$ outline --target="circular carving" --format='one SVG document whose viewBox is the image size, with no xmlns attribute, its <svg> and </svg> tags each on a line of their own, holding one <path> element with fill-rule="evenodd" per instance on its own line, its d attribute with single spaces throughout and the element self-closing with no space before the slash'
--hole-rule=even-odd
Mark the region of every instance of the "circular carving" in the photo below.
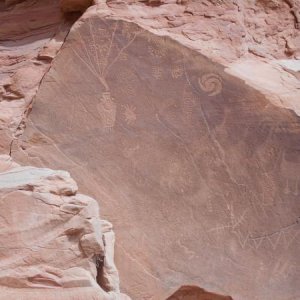
<svg viewBox="0 0 300 300">
<path fill-rule="evenodd" d="M 199 77 L 198 82 L 200 87 L 203 91 L 208 93 L 208 96 L 214 96 L 219 94 L 222 90 L 222 79 L 218 74 L 212 73 L 206 73 L 208 74 L 204 74 L 200 79 Z"/>
</svg>

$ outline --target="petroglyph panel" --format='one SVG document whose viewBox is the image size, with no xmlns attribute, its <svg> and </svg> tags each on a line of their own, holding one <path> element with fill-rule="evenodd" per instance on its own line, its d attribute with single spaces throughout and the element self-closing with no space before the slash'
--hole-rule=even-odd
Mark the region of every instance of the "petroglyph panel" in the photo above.
<svg viewBox="0 0 300 300">
<path fill-rule="evenodd" d="M 243 82 L 226 74 L 221 67 L 195 52 L 164 37 L 155 36 L 131 23 L 91 17 L 71 32 L 63 48 L 55 60 L 52 68 L 42 82 L 30 117 L 32 125 L 28 127 L 24 137 L 28 144 L 27 154 L 43 165 L 47 156 L 47 166 L 68 169 L 84 191 L 99 199 L 103 215 L 114 224 L 118 242 L 116 254 L 124 291 L 136 299 L 164 299 L 182 284 L 194 284 L 224 295 L 230 295 L 235 299 L 280 300 L 297 298 L 299 277 L 300 127 L 300 120 L 292 112 L 272 106 L 262 95 L 246 86 Z M 53 147 L 32 143 L 31 135 L 39 131 L 53 142 Z"/>
</svg>

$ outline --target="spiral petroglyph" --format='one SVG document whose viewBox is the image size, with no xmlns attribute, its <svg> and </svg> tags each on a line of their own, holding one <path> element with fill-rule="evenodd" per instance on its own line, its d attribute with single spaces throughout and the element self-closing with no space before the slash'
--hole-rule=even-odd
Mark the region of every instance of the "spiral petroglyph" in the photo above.
<svg viewBox="0 0 300 300">
<path fill-rule="evenodd" d="M 220 94 L 222 90 L 222 79 L 218 74 L 212 73 L 208 73 L 203 75 L 198 80 L 198 82 L 200 87 L 203 91 L 208 93 L 208 96 L 214 96 Z"/>
</svg>

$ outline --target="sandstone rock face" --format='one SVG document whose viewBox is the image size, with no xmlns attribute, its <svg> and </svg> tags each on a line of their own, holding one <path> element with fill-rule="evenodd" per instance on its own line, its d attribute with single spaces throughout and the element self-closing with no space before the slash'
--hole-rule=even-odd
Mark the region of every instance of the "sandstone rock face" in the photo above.
<svg viewBox="0 0 300 300">
<path fill-rule="evenodd" d="M 26 111 L 30 108 L 32 100 L 37 90 L 41 80 L 50 67 L 50 63 L 53 58 L 61 46 L 67 33 L 73 21 L 71 17 L 68 21 L 63 18 L 60 9 L 59 2 L 51 0 L 39 1 L 27 0 L 29 1 L 6 1 L 7 6 L 0 2 L 0 64 L 1 68 L 0 75 L 0 154 L 9 154 L 12 141 L 19 136 L 24 127 L 24 118 Z M 23 2 L 13 6 L 8 6 L 17 2 Z"/>
<path fill-rule="evenodd" d="M 36 165 L 69 170 L 85 193 L 100 199 L 103 213 L 115 226 L 118 239 L 116 246 L 116 261 L 122 279 L 121 286 L 133 299 L 165 299 L 186 283 L 237 299 L 277 300 L 299 298 L 298 280 L 299 227 L 300 133 L 300 119 L 294 111 L 274 105 L 266 97 L 237 78 L 228 74 L 221 65 L 203 56 L 190 45 L 184 45 L 164 36 L 159 36 L 121 17 L 117 20 L 113 13 L 101 10 L 102 4 L 89 10 L 74 26 L 39 88 L 27 128 L 17 151 L 13 153 L 16 159 Z"/>
<path fill-rule="evenodd" d="M 290 300 L 299 298 L 299 266 L 300 132 L 299 1 L 148 0 L 97 0 L 74 25 L 68 36 L 69 29 L 74 21 L 72 12 L 85 10 L 91 1 L 79 0 L 47 1 L 10 1 L 0 1 L 0 153 L 10 154 L 20 163 L 36 167 L 21 167 L 6 156 L 0 156 L 1 238 L 0 299 L 129 299 L 119 292 L 119 277 L 114 262 L 114 234 L 110 223 L 99 219 L 97 201 L 77 193 L 77 185 L 67 172 L 51 170 L 62 169 L 70 172 L 83 192 L 100 201 L 102 215 L 113 223 L 117 235 L 116 262 L 121 278 L 121 289 L 135 299 L 181 299 Z"/>
<path fill-rule="evenodd" d="M 200 51 L 206 55 L 224 63 L 246 57 L 277 58 L 275 59 L 298 57 L 300 53 L 299 34 L 298 30 L 300 6 L 299 1 L 293 0 L 226 0 L 186 0 L 182 1 L 170 0 L 153 1 L 151 7 L 151 1 L 117 0 L 108 0 L 107 3 L 110 9 L 110 13 L 121 17 L 125 17 L 142 24 L 150 29 L 159 31 L 163 30 L 169 34 L 181 38 L 181 42 L 185 38 L 198 45 Z"/>
<path fill-rule="evenodd" d="M 8 156 L 0 156 L 0 194 L 1 198 L 0 207 L 1 215 L 0 219 L 1 225 L 0 236 L 1 244 L 0 255 L 1 259 L 0 278 L 0 299 L 82 299 L 123 299 L 119 291 L 119 282 L 118 273 L 114 265 L 113 256 L 114 241 L 112 227 L 108 222 L 100 220 L 98 203 L 93 199 L 77 192 L 77 185 L 67 172 L 31 167 L 22 167 L 12 162 Z M 99 266 L 100 276 L 105 285 L 99 286 L 96 280 L 97 273 L 96 262 L 97 257 L 103 261 L 103 265 Z"/>
<path fill-rule="evenodd" d="M 300 30 L 298 29 L 300 5 L 299 1 L 288 0 L 264 1 L 243 0 L 239 1 L 207 0 L 189 0 L 185 1 L 165 0 L 160 1 L 157 6 L 143 5 L 148 2 L 127 0 L 123 1 L 109 0 L 108 4 L 109 10 L 104 3 L 98 6 L 98 12 L 104 12 L 115 18 L 122 18 L 136 23 L 155 34 L 169 36 L 183 44 L 194 49 L 215 61 L 219 62 L 226 66 L 228 72 L 244 80 L 250 85 L 263 92 L 273 104 L 291 109 L 300 115 L 300 104 L 298 100 L 300 98 L 299 69 L 296 73 L 290 65 L 296 65 L 300 58 Z M 283 65 L 287 58 L 289 62 L 288 67 Z"/>
</svg>

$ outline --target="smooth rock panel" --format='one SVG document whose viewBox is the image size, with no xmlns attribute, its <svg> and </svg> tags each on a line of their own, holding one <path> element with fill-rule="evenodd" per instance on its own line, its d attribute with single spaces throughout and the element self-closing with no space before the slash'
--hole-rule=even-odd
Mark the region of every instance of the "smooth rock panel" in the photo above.
<svg viewBox="0 0 300 300">
<path fill-rule="evenodd" d="M 102 214 L 113 223 L 117 234 L 116 261 L 122 279 L 121 286 L 134 299 L 166 299 L 181 285 L 197 285 L 222 295 L 230 295 L 233 299 L 270 300 L 293 299 L 299 297 L 299 255 L 300 139 L 300 119 L 294 112 L 274 106 L 262 95 L 237 78 L 226 74 L 222 67 L 196 52 L 164 36 L 156 36 L 130 22 L 89 15 L 75 25 L 41 85 L 23 139 L 22 150 L 14 156 L 33 164 L 69 170 L 83 191 L 101 200 Z"/>
</svg>

